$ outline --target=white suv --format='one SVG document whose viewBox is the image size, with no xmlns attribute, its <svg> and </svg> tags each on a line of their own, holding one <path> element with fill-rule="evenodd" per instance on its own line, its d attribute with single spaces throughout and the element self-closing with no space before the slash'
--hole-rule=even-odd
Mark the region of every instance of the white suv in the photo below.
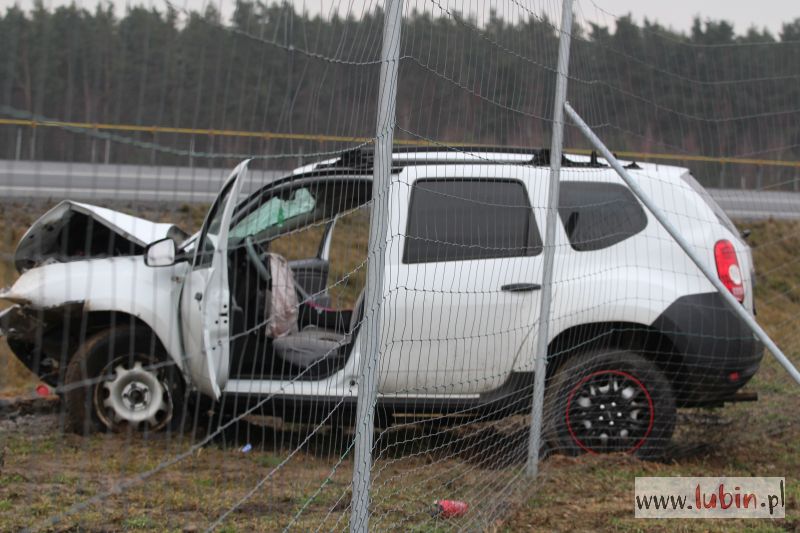
<svg viewBox="0 0 800 533">
<path fill-rule="evenodd" d="M 216 402 L 217 412 L 251 409 L 297 421 L 354 411 L 361 360 L 360 325 L 364 319 L 363 290 L 351 309 L 333 306 L 330 289 L 356 278 L 355 272 L 329 281 L 338 220 L 371 203 L 372 150 L 360 149 L 300 169 L 257 188 L 248 183 L 248 161 L 238 166 L 223 186 L 199 233 L 189 237 L 174 227 L 83 204 L 64 202 L 46 214 L 22 237 L 15 258 L 21 277 L 0 296 L 16 304 L 3 313 L 1 327 L 17 357 L 49 384 L 61 390 L 73 430 L 135 428 L 152 431 L 179 424 L 185 404 L 181 396 L 194 391 Z M 563 164 L 548 357 L 547 436 L 551 446 L 572 452 L 630 451 L 642 456 L 657 456 L 672 433 L 677 406 L 717 405 L 730 400 L 758 369 L 763 349 L 677 245 L 607 164 L 593 156 L 565 156 Z M 379 380 L 379 419 L 387 423 L 399 414 L 447 414 L 484 419 L 529 412 L 532 391 L 549 167 L 549 151 L 471 149 L 451 152 L 423 148 L 395 151 L 391 184 L 381 331 L 383 347 Z M 633 164 L 628 168 L 747 309 L 753 312 L 753 265 L 750 251 L 728 218 L 684 168 Z M 284 261 L 273 243 L 315 227 L 319 239 L 305 257 Z M 343 242 L 367 236 L 348 225 Z"/>
</svg>

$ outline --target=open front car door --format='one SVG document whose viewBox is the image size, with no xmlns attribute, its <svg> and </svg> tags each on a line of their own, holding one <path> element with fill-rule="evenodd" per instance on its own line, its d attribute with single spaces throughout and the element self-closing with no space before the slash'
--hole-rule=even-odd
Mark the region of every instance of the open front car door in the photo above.
<svg viewBox="0 0 800 533">
<path fill-rule="evenodd" d="M 186 366 L 193 384 L 201 392 L 218 400 L 229 376 L 230 328 L 230 294 L 228 278 L 228 230 L 240 189 L 249 164 L 249 159 L 236 167 L 223 186 L 204 223 L 196 246 L 191 269 L 184 283 L 180 303 L 182 333 L 187 360 Z"/>
</svg>

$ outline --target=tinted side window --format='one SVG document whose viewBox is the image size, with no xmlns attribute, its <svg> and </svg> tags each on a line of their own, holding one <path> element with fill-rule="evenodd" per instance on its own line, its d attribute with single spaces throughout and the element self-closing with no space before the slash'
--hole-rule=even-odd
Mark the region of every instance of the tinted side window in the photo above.
<svg viewBox="0 0 800 533">
<path fill-rule="evenodd" d="M 628 188 L 618 184 L 606 183 L 568 181 L 560 183 L 559 214 L 572 247 L 577 251 L 595 251 L 612 246 L 642 231 L 647 226 L 647 218 L 642 207 Z"/>
<path fill-rule="evenodd" d="M 443 179 L 439 180 L 418 180 L 412 189 L 403 259 L 403 263 L 417 263 L 496 258 L 536 255 L 541 252 L 542 243 L 525 187 L 521 182 L 511 180 Z"/>
</svg>

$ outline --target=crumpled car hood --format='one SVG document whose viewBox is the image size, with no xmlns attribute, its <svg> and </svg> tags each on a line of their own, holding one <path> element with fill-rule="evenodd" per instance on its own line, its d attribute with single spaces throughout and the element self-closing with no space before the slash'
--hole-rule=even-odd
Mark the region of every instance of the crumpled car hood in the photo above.
<svg viewBox="0 0 800 533">
<path fill-rule="evenodd" d="M 170 237 L 180 243 L 188 236 L 184 231 L 170 223 L 156 223 L 117 211 L 88 204 L 65 200 L 54 207 L 37 220 L 22 237 L 14 255 L 14 263 L 20 273 L 43 264 L 102 257 L 141 255 L 146 245 L 155 240 Z"/>
</svg>

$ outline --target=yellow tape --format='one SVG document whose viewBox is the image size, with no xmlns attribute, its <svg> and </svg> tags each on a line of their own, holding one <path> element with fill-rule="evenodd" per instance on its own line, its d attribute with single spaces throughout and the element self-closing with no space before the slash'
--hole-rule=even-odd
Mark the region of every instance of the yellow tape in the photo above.
<svg viewBox="0 0 800 533">
<path fill-rule="evenodd" d="M 109 131 L 180 134 L 214 136 L 256 138 L 268 140 L 295 140 L 321 142 L 372 143 L 374 138 L 348 136 L 262 132 L 154 126 L 76 122 L 46 121 L 0 118 L 0 125 L 11 125 L 32 127 L 62 127 L 100 131 Z M 800 168 L 800 161 L 794 161 L 693 155 L 619 151 L 614 153 L 621 158 L 633 160 L 655 160 L 708 162 L 739 165 L 778 166 L 783 167 Z M 492 147 L 495 145 L 477 145 L 473 143 L 463 143 L 410 140 L 396 140 L 395 145 L 418 146 L 433 146 L 442 145 L 459 147 L 472 146 Z M 566 149 L 567 152 L 578 154 L 589 154 L 590 150 L 580 149 Z"/>
</svg>

